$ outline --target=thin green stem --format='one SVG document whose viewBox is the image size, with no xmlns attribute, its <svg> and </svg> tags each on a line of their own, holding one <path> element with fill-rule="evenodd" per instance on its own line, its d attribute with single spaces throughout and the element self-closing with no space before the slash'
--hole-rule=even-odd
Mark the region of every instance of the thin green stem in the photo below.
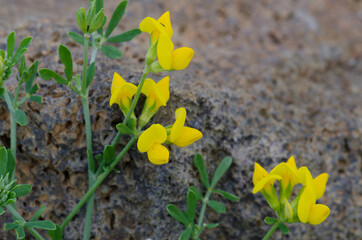
<svg viewBox="0 0 362 240">
<path fill-rule="evenodd" d="M 84 51 L 83 60 L 83 64 L 82 87 L 82 94 L 85 95 L 87 88 L 87 74 L 88 60 L 88 56 L 89 40 L 89 36 L 88 34 L 84 34 Z"/>
<path fill-rule="evenodd" d="M 133 137 L 118 155 L 115 160 L 103 174 L 99 177 L 88 191 L 82 198 L 71 212 L 64 221 L 61 226 L 62 231 L 66 226 L 73 218 L 84 204 L 93 194 L 98 187 L 104 180 L 113 170 L 115 167 L 125 154 L 132 146 L 136 141 L 138 139 L 135 137 Z"/>
<path fill-rule="evenodd" d="M 95 39 L 97 34 L 96 33 L 92 33 L 92 51 L 90 63 L 91 63 L 95 62 L 98 51 L 98 47 L 97 49 Z"/>
<path fill-rule="evenodd" d="M 279 221 L 277 221 L 268 232 L 263 238 L 262 240 L 268 240 L 274 232 L 275 232 L 279 225 Z"/>
<path fill-rule="evenodd" d="M 18 98 L 22 83 L 22 81 L 19 81 L 18 85 L 16 89 L 16 91 L 14 97 L 13 104 L 13 108 L 16 109 L 17 107 L 17 102 Z"/>
<path fill-rule="evenodd" d="M 123 122 L 123 124 L 126 124 L 134 111 L 135 108 L 141 93 L 142 88 L 144 84 L 146 77 L 149 71 L 148 68 L 148 66 L 146 65 L 143 71 L 143 73 L 136 93 L 134 97 L 129 110 Z M 122 134 L 119 132 L 117 132 L 117 134 L 115 138 L 113 139 L 112 144 L 113 148 L 117 144 Z"/>
<path fill-rule="evenodd" d="M 202 225 L 203 223 L 203 219 L 205 215 L 206 209 L 207 203 L 208 205 L 209 198 L 212 192 L 212 189 L 208 189 L 206 194 L 205 195 L 204 199 L 203 197 L 202 205 L 198 221 L 198 225 L 199 232 L 196 234 L 195 239 L 198 239 L 200 234 L 201 234 L 203 229 Z"/>
<path fill-rule="evenodd" d="M 14 207 L 10 205 L 6 205 L 6 207 L 12 215 L 16 220 L 25 221 L 26 223 L 26 220 L 19 214 L 15 208 L 12 208 Z M 36 239 L 41 240 L 45 240 L 35 229 L 31 228 L 27 228 L 27 229 Z"/>
<path fill-rule="evenodd" d="M 4 98 L 9 110 L 10 116 L 10 123 L 11 127 L 10 134 L 10 148 L 15 162 L 14 169 L 12 175 L 13 179 L 15 177 L 16 159 L 16 152 L 17 138 L 16 140 L 17 124 L 15 118 L 15 111 L 13 103 L 11 100 L 11 94 L 5 88 L 5 93 L 3 94 Z"/>
<path fill-rule="evenodd" d="M 93 186 L 94 182 L 94 178 L 95 166 L 93 159 L 92 138 L 92 132 L 90 116 L 88 96 L 87 78 L 88 58 L 89 39 L 89 35 L 85 34 L 84 39 L 84 49 L 83 64 L 82 87 L 82 94 L 81 96 L 85 123 L 86 131 L 87 155 L 88 163 L 88 167 L 89 189 Z M 94 195 L 92 195 L 88 200 L 87 204 L 85 222 L 83 238 L 84 240 L 88 240 L 90 238 L 90 234 L 92 222 L 93 209 L 94 203 Z"/>
</svg>

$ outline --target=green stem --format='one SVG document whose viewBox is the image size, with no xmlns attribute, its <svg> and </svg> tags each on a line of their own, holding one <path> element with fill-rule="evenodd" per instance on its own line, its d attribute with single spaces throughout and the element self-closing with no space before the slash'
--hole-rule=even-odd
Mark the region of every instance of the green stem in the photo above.
<svg viewBox="0 0 362 240">
<path fill-rule="evenodd" d="M 89 36 L 88 34 L 84 34 L 84 47 L 83 64 L 83 72 L 82 79 L 82 94 L 85 95 L 87 90 L 87 74 L 88 60 L 88 56 L 89 40 Z"/>
<path fill-rule="evenodd" d="M 6 205 L 6 207 L 12 215 L 16 220 L 25 221 L 26 223 L 26 221 L 17 211 L 17 210 L 10 205 Z M 40 240 L 44 240 L 44 239 L 35 229 L 31 228 L 27 228 L 27 229 L 36 239 Z"/>
<path fill-rule="evenodd" d="M 268 240 L 274 232 L 275 232 L 279 225 L 279 221 L 277 221 L 268 232 L 263 238 L 262 240 Z"/>
<path fill-rule="evenodd" d="M 88 96 L 87 78 L 88 58 L 89 39 L 89 35 L 85 34 L 84 37 L 84 50 L 83 63 L 82 86 L 82 91 L 81 89 L 82 94 L 81 96 L 85 123 L 86 131 L 87 154 L 88 164 L 88 175 L 89 189 L 93 186 L 94 182 L 94 178 L 95 166 L 93 159 L 92 138 L 92 130 L 90 116 Z M 92 222 L 93 209 L 94 203 L 94 195 L 92 194 L 88 200 L 87 204 L 85 222 L 83 238 L 84 240 L 88 240 L 90 238 L 90 234 Z"/>
<path fill-rule="evenodd" d="M 16 159 L 16 152 L 17 138 L 16 140 L 17 124 L 15 118 L 15 111 L 13 103 L 11 100 L 11 96 L 9 92 L 5 89 L 5 93 L 3 94 L 4 98 L 9 110 L 10 116 L 11 131 L 10 132 L 10 146 L 13 157 L 15 162 L 14 166 L 14 170 L 12 174 L 13 179 L 15 177 Z"/>
<path fill-rule="evenodd" d="M 147 64 L 143 70 L 143 74 L 136 93 L 132 102 L 129 110 L 123 122 L 123 124 L 126 124 L 128 121 L 132 113 L 133 113 L 137 103 L 140 96 L 141 92 L 143 86 L 147 75 L 149 71 L 148 68 Z M 117 144 L 122 134 L 119 132 L 117 132 L 117 134 L 115 138 L 113 139 L 112 144 L 113 148 Z"/>
<path fill-rule="evenodd" d="M 16 109 L 17 107 L 17 102 L 20 90 L 22 83 L 22 81 L 19 81 L 18 85 L 16 89 L 16 91 L 14 97 L 13 104 L 13 108 Z"/>
<path fill-rule="evenodd" d="M 62 231 L 66 226 L 72 219 L 77 213 L 84 204 L 93 194 L 98 187 L 108 175 L 112 172 L 115 167 L 125 154 L 131 147 L 136 141 L 137 139 L 136 137 L 132 137 L 132 138 L 128 143 L 118 155 L 115 160 L 103 174 L 99 177 L 88 191 L 82 198 L 71 212 L 64 221 L 61 226 Z"/>
<path fill-rule="evenodd" d="M 95 62 L 98 51 L 98 47 L 97 49 L 95 39 L 97 34 L 95 33 L 93 33 L 92 36 L 92 52 L 91 57 L 90 64 L 94 62 Z"/>
<path fill-rule="evenodd" d="M 203 220 L 206 211 L 206 207 L 209 200 L 209 198 L 212 192 L 212 189 L 208 189 L 206 195 L 205 193 L 205 197 L 203 199 L 202 205 L 198 221 L 198 227 L 199 231 L 196 235 L 194 239 L 198 239 L 200 234 L 202 233 L 203 227 L 202 228 Z"/>
</svg>

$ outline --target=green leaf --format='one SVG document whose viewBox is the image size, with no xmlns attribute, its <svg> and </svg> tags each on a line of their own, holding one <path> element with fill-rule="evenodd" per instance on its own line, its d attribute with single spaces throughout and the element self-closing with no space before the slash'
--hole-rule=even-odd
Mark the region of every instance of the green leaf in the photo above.
<svg viewBox="0 0 362 240">
<path fill-rule="evenodd" d="M 0 207 L 0 216 L 4 214 L 6 212 L 3 207 Z"/>
<path fill-rule="evenodd" d="M 47 80 L 53 79 L 59 84 L 63 84 L 67 85 L 68 83 L 68 81 L 57 73 L 49 69 L 44 68 L 39 70 L 39 74 L 42 79 Z"/>
<path fill-rule="evenodd" d="M 208 176 L 207 174 L 205 165 L 204 160 L 201 154 L 196 154 L 194 158 L 194 165 L 198 168 L 201 178 L 201 180 L 205 187 L 207 188 L 209 187 L 209 183 Z"/>
<path fill-rule="evenodd" d="M 119 50 L 119 49 L 109 45 L 102 45 L 101 50 L 106 56 L 112 59 L 114 59 L 121 58 L 122 56 L 122 51 Z"/>
<path fill-rule="evenodd" d="M 15 46 L 15 32 L 11 32 L 8 36 L 7 41 L 7 53 L 8 59 L 13 56 L 13 54 Z"/>
<path fill-rule="evenodd" d="M 22 58 L 23 52 L 22 54 L 23 49 L 26 49 L 30 44 L 32 40 L 32 37 L 27 37 L 23 39 L 19 45 L 18 48 L 15 53 L 14 58 L 15 59 Z"/>
<path fill-rule="evenodd" d="M 21 184 L 19 185 L 18 185 L 12 189 L 13 193 L 14 191 L 16 195 L 16 198 L 18 198 L 22 196 L 24 196 L 31 192 L 32 186 L 29 184 Z"/>
<path fill-rule="evenodd" d="M 202 195 L 196 187 L 191 186 L 189 189 L 189 191 L 192 191 L 195 195 L 198 200 L 202 200 L 203 199 Z"/>
<path fill-rule="evenodd" d="M 20 51 L 18 54 L 14 55 L 13 62 L 12 60 L 13 64 L 16 64 L 23 58 L 24 54 L 29 50 L 26 48 L 24 48 L 18 51 Z"/>
<path fill-rule="evenodd" d="M 1 49 L 0 50 L 0 57 L 1 55 L 4 60 L 5 58 L 5 51 Z"/>
<path fill-rule="evenodd" d="M 115 157 L 115 150 L 113 146 L 111 145 L 107 145 L 104 150 L 104 159 L 106 166 L 108 166 L 114 161 Z"/>
<path fill-rule="evenodd" d="M 41 215 L 45 210 L 46 208 L 46 206 L 42 205 L 40 209 L 36 212 L 30 220 L 30 222 L 36 221 Z"/>
<path fill-rule="evenodd" d="M 53 222 L 49 221 L 31 221 L 33 222 L 28 222 L 24 225 L 25 227 L 41 229 L 48 230 L 56 230 L 57 227 L 56 226 Z"/>
<path fill-rule="evenodd" d="M 103 21 L 102 25 L 97 31 L 99 35 L 103 36 L 103 28 L 107 21 L 107 17 L 105 15 Z"/>
<path fill-rule="evenodd" d="M 71 53 L 69 49 L 65 46 L 61 44 L 60 44 L 58 49 L 61 62 L 63 63 L 65 67 L 64 71 L 68 81 L 69 83 L 72 79 L 73 75 L 73 65 Z"/>
<path fill-rule="evenodd" d="M 180 235 L 179 240 L 189 240 L 191 236 L 192 232 L 192 227 L 187 227 L 185 231 L 182 231 L 184 232 Z"/>
<path fill-rule="evenodd" d="M 195 194 L 190 190 L 189 190 L 187 194 L 187 214 L 189 221 L 190 222 L 194 222 L 195 215 L 197 204 L 197 198 Z"/>
<path fill-rule="evenodd" d="M 19 125 L 24 126 L 28 123 L 28 119 L 24 111 L 20 109 L 17 109 L 14 113 L 15 120 Z"/>
<path fill-rule="evenodd" d="M 17 239 L 25 239 L 25 234 L 24 227 L 20 226 L 17 228 L 16 229 L 16 235 Z"/>
<path fill-rule="evenodd" d="M 134 133 L 134 131 L 126 126 L 125 124 L 121 123 L 120 123 L 116 125 L 117 130 L 121 133 L 125 135 L 133 135 Z"/>
<path fill-rule="evenodd" d="M 95 62 L 94 62 L 90 64 L 87 70 L 87 89 L 90 84 L 94 76 L 96 67 L 95 66 Z"/>
<path fill-rule="evenodd" d="M 15 223 L 5 223 L 5 231 L 12 230 L 18 228 L 20 225 L 19 224 L 14 222 Z"/>
<path fill-rule="evenodd" d="M 118 35 L 114 36 L 111 37 L 107 39 L 107 42 L 111 43 L 115 43 L 124 42 L 132 40 L 132 39 L 140 34 L 142 34 L 141 33 L 140 29 L 135 29 L 128 31 Z"/>
<path fill-rule="evenodd" d="M 103 10 L 104 5 L 103 0 L 96 0 L 95 3 L 95 11 L 98 13 L 102 8 Z"/>
<path fill-rule="evenodd" d="M 105 37 L 108 38 L 109 36 L 113 31 L 116 26 L 117 26 L 124 14 L 128 1 L 122 1 L 116 8 L 114 12 L 113 13 L 108 26 L 106 30 Z"/>
<path fill-rule="evenodd" d="M 278 219 L 271 217 L 266 217 L 264 220 L 265 223 L 269 225 L 271 225 L 275 224 L 278 220 Z"/>
<path fill-rule="evenodd" d="M 21 76 L 21 81 L 23 82 L 27 82 L 29 78 L 29 76 L 27 72 L 28 71 L 24 71 Z"/>
<path fill-rule="evenodd" d="M 225 198 L 231 201 L 235 201 L 235 202 L 240 200 L 240 198 L 239 197 L 227 192 L 220 190 L 213 190 L 214 193 L 218 193 L 222 195 Z"/>
<path fill-rule="evenodd" d="M 82 45 L 84 45 L 84 37 L 79 34 L 75 32 L 70 32 L 69 31 L 68 36 L 76 42 Z M 92 44 L 93 43 L 89 42 L 89 46 L 92 46 Z"/>
<path fill-rule="evenodd" d="M 62 228 L 61 230 L 60 226 L 56 225 L 56 230 L 50 230 L 48 231 L 48 235 L 50 236 L 52 240 L 63 240 L 62 232 Z"/>
<path fill-rule="evenodd" d="M 29 76 L 29 80 L 26 82 L 25 86 L 25 90 L 28 94 L 32 88 L 33 84 L 33 82 L 37 74 L 38 68 L 38 60 L 36 61 L 30 66 L 28 70 Z M 35 90 L 34 94 L 36 92 Z M 34 93 L 29 93 L 32 94 Z"/>
<path fill-rule="evenodd" d="M 206 224 L 206 226 L 205 227 L 210 229 L 215 228 L 220 225 L 218 224 L 220 223 L 212 223 L 210 224 Z"/>
<path fill-rule="evenodd" d="M 25 57 L 23 57 L 19 65 L 18 66 L 18 70 L 20 77 L 22 74 L 26 69 L 26 64 Z"/>
<path fill-rule="evenodd" d="M 42 96 L 35 95 L 31 95 L 33 96 L 30 96 L 30 99 L 33 101 L 41 104 L 42 102 Z"/>
<path fill-rule="evenodd" d="M 215 186 L 219 180 L 225 173 L 231 165 L 232 164 L 232 160 L 231 157 L 228 157 L 224 158 L 217 168 L 214 174 L 211 185 L 212 188 L 215 187 Z"/>
<path fill-rule="evenodd" d="M 175 205 L 171 204 L 166 207 L 166 208 L 168 212 L 173 218 L 182 223 L 186 226 L 188 225 L 189 221 L 187 219 L 180 211 Z"/>
<path fill-rule="evenodd" d="M 211 200 L 210 201 L 209 199 L 208 204 L 212 209 L 218 213 L 225 213 L 226 211 L 226 207 L 224 206 L 225 205 L 217 201 Z"/>
<path fill-rule="evenodd" d="M 7 172 L 8 160 L 7 151 L 5 147 L 1 147 L 0 150 L 0 177 L 5 175 Z"/>
<path fill-rule="evenodd" d="M 289 229 L 285 224 L 281 223 L 279 223 L 279 227 L 280 231 L 284 234 L 288 234 L 289 233 Z"/>
</svg>

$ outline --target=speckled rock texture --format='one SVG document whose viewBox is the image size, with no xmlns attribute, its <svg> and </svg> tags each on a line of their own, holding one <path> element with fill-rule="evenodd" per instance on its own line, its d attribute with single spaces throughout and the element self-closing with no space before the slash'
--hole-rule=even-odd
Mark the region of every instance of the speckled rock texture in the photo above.
<svg viewBox="0 0 362 240">
<path fill-rule="evenodd" d="M 135 28 L 144 17 L 151 16 L 156 18 L 166 11 L 170 10 L 174 31 L 174 42 L 177 47 L 188 46 L 195 49 L 195 57 L 187 70 L 170 73 L 170 103 L 154 117 L 154 122 L 166 125 L 174 123 L 174 109 L 182 106 L 187 109 L 187 125 L 201 130 L 205 134 L 203 139 L 186 148 L 170 147 L 170 164 L 155 167 L 134 146 L 117 167 L 120 172 L 111 174 L 97 191 L 93 221 L 92 239 L 158 240 L 165 239 L 177 239 L 183 228 L 167 214 L 165 207 L 171 203 L 184 208 L 188 186 L 193 185 L 201 188 L 198 174 L 192 163 L 193 156 L 197 151 L 205 156 L 210 175 L 224 156 L 232 156 L 234 161 L 228 173 L 219 184 L 219 188 L 232 192 L 241 197 L 240 203 L 233 203 L 220 199 L 227 205 L 228 213 L 220 215 L 207 211 L 207 222 L 220 222 L 220 227 L 205 232 L 201 239 L 218 240 L 261 239 L 269 228 L 263 221 L 265 216 L 275 216 L 261 195 L 251 193 L 254 162 L 258 162 L 268 170 L 294 154 L 298 166 L 307 165 L 314 176 L 326 171 L 330 176 L 322 202 L 332 209 L 328 219 L 320 225 L 294 224 L 290 226 L 291 233 L 283 239 L 362 239 L 362 190 L 361 186 L 362 134 L 362 2 L 351 0 L 294 1 L 290 0 L 230 0 L 146 1 L 131 1 L 117 32 Z M 48 206 L 43 218 L 60 224 L 87 189 L 85 131 L 80 100 L 69 88 L 37 78 L 44 104 L 28 103 L 21 108 L 28 114 L 30 122 L 26 127 L 18 127 L 18 160 L 17 175 L 19 183 L 31 183 L 34 189 L 29 196 L 19 199 L 19 210 L 27 220 L 42 204 Z M 76 72 L 81 73 L 82 48 L 67 37 L 67 31 L 77 31 L 75 16 L 77 8 L 87 5 L 87 1 L 0 0 L 0 48 L 4 49 L 7 34 L 15 29 L 18 37 L 32 35 L 34 39 L 27 55 L 28 64 L 38 58 L 41 68 L 47 67 L 62 73 L 63 69 L 57 55 L 57 47 L 61 42 L 72 50 Z M 128 81 L 137 84 L 140 78 L 148 41 L 146 33 L 129 42 L 118 46 L 124 53 L 122 60 L 111 60 L 99 53 L 97 60 L 97 71 L 90 93 L 90 108 L 94 139 L 94 151 L 99 154 L 115 135 L 115 125 L 123 119 L 116 106 L 109 107 L 111 77 L 116 70 Z M 0 100 L 0 144 L 10 147 L 9 116 L 4 102 Z M 81 210 L 65 230 L 65 240 L 81 239 L 85 209 Z M 107 15 L 117 6 L 117 1 L 105 1 Z M 13 233 L 0 232 L 0 239 L 14 239 Z M 16 80 L 13 75 L 5 84 L 12 90 Z M 117 149 L 121 149 L 127 142 L 127 136 L 118 143 Z M 11 215 L 0 216 L 0 225 L 9 220 Z M 272 239 L 282 239 L 278 231 Z M 158 80 L 164 75 L 152 75 L 153 79 Z"/>
</svg>

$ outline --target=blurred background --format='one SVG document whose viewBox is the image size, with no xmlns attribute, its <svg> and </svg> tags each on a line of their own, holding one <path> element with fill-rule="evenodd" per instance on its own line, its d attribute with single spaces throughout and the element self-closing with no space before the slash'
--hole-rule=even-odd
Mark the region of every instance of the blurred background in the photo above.
<svg viewBox="0 0 362 240">
<path fill-rule="evenodd" d="M 162 166 L 151 165 L 145 156 L 133 148 L 119 167 L 120 173 L 109 176 L 97 193 L 92 239 L 177 239 L 183 228 L 168 215 L 164 207 L 171 203 L 184 208 L 188 185 L 201 187 L 198 174 L 192 163 L 193 153 L 200 152 L 205 156 L 210 175 L 224 156 L 232 156 L 234 163 L 219 187 L 240 196 L 240 203 L 232 203 L 219 199 L 227 205 L 227 213 L 220 216 L 208 211 L 207 222 L 221 222 L 218 228 L 206 231 L 201 239 L 261 239 L 268 229 L 263 219 L 274 214 L 260 194 L 252 195 L 252 175 L 256 161 L 269 171 L 277 164 L 294 155 L 298 166 L 308 166 L 314 177 L 323 172 L 330 173 L 325 196 L 319 201 L 332 209 L 329 217 L 322 225 L 292 224 L 288 235 L 276 234 L 275 239 L 362 239 L 362 163 L 362 0 L 192 0 L 176 1 L 131 0 L 115 34 L 135 28 L 147 15 L 157 19 L 166 11 L 170 11 L 174 34 L 173 39 L 175 47 L 188 46 L 195 50 L 194 59 L 186 70 L 170 73 L 171 98 L 167 107 L 161 110 L 154 120 L 166 126 L 174 121 L 173 110 L 182 106 L 188 110 L 187 125 L 200 129 L 204 134 L 204 139 L 187 148 L 171 148 L 170 163 Z M 44 104 L 30 103 L 23 107 L 31 122 L 18 130 L 19 153 L 18 182 L 34 184 L 32 193 L 20 201 L 19 208 L 27 218 L 42 205 L 48 205 L 44 217 L 60 224 L 87 188 L 84 129 L 80 101 L 68 88 L 39 79 Z M 54 0 L 0 0 L 0 48 L 5 49 L 7 35 L 15 29 L 18 43 L 21 37 L 34 36 L 27 56 L 28 64 L 38 58 L 40 68 L 63 70 L 57 55 L 57 48 L 61 42 L 71 49 L 76 64 L 75 71 L 81 72 L 82 48 L 67 36 L 68 31 L 78 31 L 75 15 L 78 7 L 88 7 L 88 1 Z M 138 83 L 144 64 L 144 58 L 148 44 L 148 34 L 143 34 L 128 43 L 115 45 L 123 51 L 123 59 L 111 60 L 99 53 L 98 57 L 96 79 L 93 84 L 91 111 L 93 124 L 95 152 L 100 152 L 115 134 L 114 125 L 122 120 L 117 106 L 109 107 L 109 90 L 113 71 L 119 72 L 127 81 Z M 0 100 L 0 145 L 9 146 L 10 125 L 5 103 Z M 65 231 L 66 239 L 81 239 L 83 217 L 85 213 L 84 208 Z M 105 12 L 109 19 L 119 1 L 105 0 Z M 12 233 L 0 232 L 0 239 L 14 239 Z M 5 83 L 11 90 L 15 75 Z M 0 224 L 10 219 L 6 214 L 0 217 Z M 161 79 L 162 75 L 152 75 L 155 80 Z"/>
</svg>

